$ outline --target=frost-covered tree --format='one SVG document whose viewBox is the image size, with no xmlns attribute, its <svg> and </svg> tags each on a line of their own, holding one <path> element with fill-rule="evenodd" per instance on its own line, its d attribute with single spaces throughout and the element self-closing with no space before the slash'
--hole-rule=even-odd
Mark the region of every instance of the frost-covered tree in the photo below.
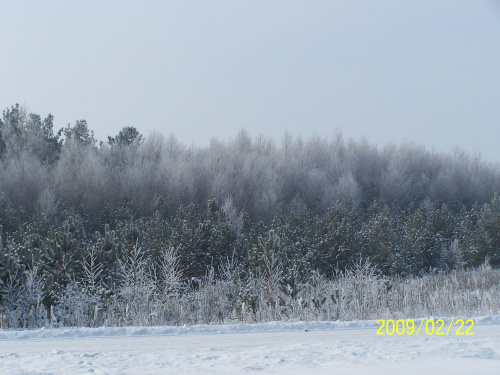
<svg viewBox="0 0 500 375">
<path fill-rule="evenodd" d="M 324 274 L 328 276 L 332 275 L 335 268 L 343 269 L 351 263 L 361 251 L 360 241 L 357 234 L 359 223 L 356 212 L 352 210 L 344 210 L 338 203 L 316 222 L 314 230 L 314 243 L 309 255 L 310 261 L 313 267 L 319 270 Z"/>
<path fill-rule="evenodd" d="M 160 311 L 155 311 L 158 306 L 156 302 L 158 298 L 157 283 L 154 273 L 152 273 L 151 261 L 145 257 L 145 254 L 137 242 L 130 250 L 128 254 L 122 259 L 118 260 L 120 269 L 119 273 L 121 281 L 117 297 L 118 307 L 119 313 L 125 324 L 136 325 L 147 325 Z"/>
</svg>

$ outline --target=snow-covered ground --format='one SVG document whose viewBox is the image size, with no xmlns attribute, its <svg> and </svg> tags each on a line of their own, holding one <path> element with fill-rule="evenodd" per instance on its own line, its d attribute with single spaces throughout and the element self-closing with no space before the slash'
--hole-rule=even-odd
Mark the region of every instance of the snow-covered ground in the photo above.
<svg viewBox="0 0 500 375">
<path fill-rule="evenodd" d="M 283 322 L 249 325 L 163 327 L 151 327 L 55 329 L 0 331 L 0 374 L 67 374 L 86 373 L 109 374 L 236 374 L 240 373 L 263 374 L 406 374 L 500 374 L 500 316 L 476 318 L 472 336 L 427 336 L 422 332 L 417 336 L 376 336 L 378 326 L 375 321 L 339 322 Z"/>
</svg>

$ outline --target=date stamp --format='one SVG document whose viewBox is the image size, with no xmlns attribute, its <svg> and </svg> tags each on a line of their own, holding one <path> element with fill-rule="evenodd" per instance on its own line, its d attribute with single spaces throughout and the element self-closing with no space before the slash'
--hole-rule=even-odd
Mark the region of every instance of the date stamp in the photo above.
<svg viewBox="0 0 500 375">
<path fill-rule="evenodd" d="M 449 322 L 446 322 L 442 319 L 423 319 L 417 324 L 414 319 L 399 320 L 387 319 L 389 320 L 380 319 L 376 321 L 379 326 L 376 335 L 417 335 L 421 334 L 441 336 L 456 335 L 475 335 L 472 331 L 474 324 L 474 319 L 456 319 L 452 318 Z"/>
</svg>

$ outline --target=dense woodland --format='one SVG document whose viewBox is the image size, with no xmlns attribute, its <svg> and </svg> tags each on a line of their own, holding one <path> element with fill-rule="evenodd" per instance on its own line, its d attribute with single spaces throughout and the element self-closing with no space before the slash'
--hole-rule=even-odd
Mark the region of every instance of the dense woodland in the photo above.
<svg viewBox="0 0 500 375">
<path fill-rule="evenodd" d="M 365 141 L 320 138 L 302 139 L 285 134 L 278 144 L 261 136 L 252 140 L 243 130 L 231 141 L 212 139 L 208 147 L 187 147 L 171 136 L 152 134 L 145 137 L 134 127 L 125 127 L 105 142 L 96 140 L 85 119 L 55 131 L 52 114 L 43 119 L 17 105 L 4 110 L 0 123 L 0 317 L 6 327 L 31 327 L 53 325 L 181 324 L 186 322 L 253 321 L 295 318 L 313 319 L 366 318 L 387 311 L 405 316 L 454 311 L 491 313 L 497 311 L 499 302 L 500 228 L 500 167 L 458 150 L 451 154 L 438 153 L 410 144 L 379 148 Z M 450 287 L 453 294 L 438 295 L 438 285 Z M 479 289 L 490 298 L 486 302 L 477 296 Z M 427 293 L 427 301 L 416 301 L 415 290 L 420 298 Z"/>
</svg>

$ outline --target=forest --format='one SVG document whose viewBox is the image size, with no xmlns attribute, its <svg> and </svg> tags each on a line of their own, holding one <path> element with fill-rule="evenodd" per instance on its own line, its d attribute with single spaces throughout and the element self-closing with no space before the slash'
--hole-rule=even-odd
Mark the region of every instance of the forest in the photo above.
<svg viewBox="0 0 500 375">
<path fill-rule="evenodd" d="M 500 308 L 500 166 L 459 150 L 446 154 L 412 144 L 377 146 L 366 141 L 345 140 L 340 133 L 333 137 L 303 139 L 286 133 L 278 143 L 261 135 L 253 139 L 242 129 L 230 140 L 211 139 L 209 146 L 185 146 L 172 135 L 153 133 L 146 136 L 130 125 L 105 141 L 98 141 L 84 119 L 56 131 L 53 115 L 37 115 L 16 104 L 4 110 L 0 123 L 0 320 L 3 328 L 58 326 L 146 325 L 284 320 L 374 319 L 386 316 L 414 317 L 438 314 L 497 314 Z"/>
</svg>

